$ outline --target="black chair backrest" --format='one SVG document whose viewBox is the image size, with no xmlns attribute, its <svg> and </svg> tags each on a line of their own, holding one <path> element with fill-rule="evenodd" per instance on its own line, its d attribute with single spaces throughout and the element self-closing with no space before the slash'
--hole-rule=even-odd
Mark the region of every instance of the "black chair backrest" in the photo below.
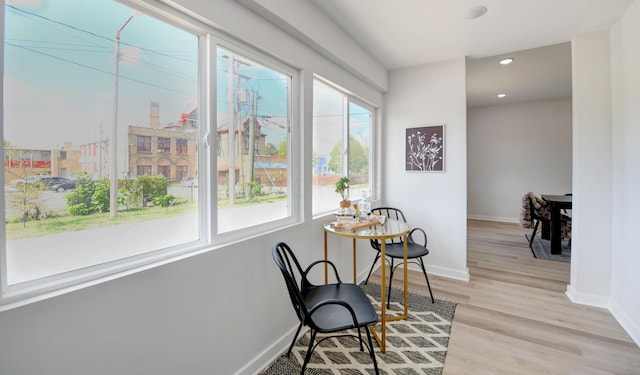
<svg viewBox="0 0 640 375">
<path fill-rule="evenodd" d="M 407 223 L 406 218 L 401 210 L 393 207 L 378 207 L 371 210 L 372 213 L 385 216 L 388 218 L 401 221 Z M 385 242 L 388 244 L 398 244 L 402 243 L 402 237 L 397 237 L 395 238 L 389 239 Z M 372 246 L 377 249 L 376 245 L 380 242 L 377 240 L 371 240 Z"/>
<path fill-rule="evenodd" d="M 273 246 L 272 255 L 276 264 L 280 270 L 285 281 L 293 307 L 297 315 L 301 322 L 308 322 L 309 313 L 305 304 L 300 287 L 304 281 L 305 277 L 302 269 L 297 259 L 288 245 L 282 241 Z M 297 274 L 300 278 L 300 284 L 296 279 Z"/>
<path fill-rule="evenodd" d="M 536 209 L 533 201 L 534 197 L 533 198 L 531 194 L 528 198 L 529 200 L 530 215 L 532 220 L 544 221 L 549 219 L 546 218 Z"/>
</svg>

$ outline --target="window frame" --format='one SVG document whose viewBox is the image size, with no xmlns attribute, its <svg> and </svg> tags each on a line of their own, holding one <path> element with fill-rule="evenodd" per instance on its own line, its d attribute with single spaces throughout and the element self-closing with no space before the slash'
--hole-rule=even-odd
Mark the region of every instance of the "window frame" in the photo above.
<svg viewBox="0 0 640 375">
<path fill-rule="evenodd" d="M 251 226 L 244 227 L 224 232 L 219 231 L 218 218 L 217 199 L 212 199 L 211 216 L 211 228 L 215 236 L 212 240 L 213 245 L 222 245 L 245 238 L 256 236 L 291 225 L 301 221 L 300 208 L 302 204 L 299 199 L 293 198 L 302 196 L 302 186 L 294 184 L 294 176 L 302 174 L 300 164 L 295 157 L 299 153 L 297 144 L 301 144 L 301 138 L 296 143 L 295 138 L 301 137 L 302 132 L 295 124 L 302 123 L 299 110 L 301 100 L 300 93 L 301 72 L 271 55 L 240 42 L 231 37 L 212 32 L 212 62 L 216 62 L 217 48 L 222 48 L 235 54 L 240 55 L 257 63 L 291 77 L 291 85 L 288 98 L 289 104 L 287 116 L 288 120 L 287 133 L 287 160 L 288 164 L 287 173 L 288 189 L 287 198 L 288 216 Z M 217 115 L 213 116 L 211 129 L 210 142 L 215 144 L 211 146 L 211 186 L 217 190 L 217 158 L 221 148 L 219 144 L 221 138 L 217 136 Z M 215 97 L 217 90 L 215 83 L 212 87 L 211 96 Z M 216 83 L 216 72 L 212 67 L 212 80 Z"/>
<path fill-rule="evenodd" d="M 118 278 L 188 257 L 211 251 L 235 241 L 239 241 L 291 225 L 301 221 L 300 202 L 303 186 L 292 177 L 302 173 L 301 163 L 297 158 L 302 137 L 302 131 L 299 127 L 303 122 L 299 111 L 301 99 L 300 94 L 301 72 L 270 54 L 258 50 L 170 5 L 156 1 L 116 0 L 129 8 L 140 11 L 198 37 L 198 107 L 205 109 L 199 112 L 198 119 L 200 126 L 194 147 L 198 149 L 197 160 L 198 170 L 207 172 L 198 174 L 199 184 L 198 199 L 203 203 L 199 205 L 199 240 L 167 248 L 153 250 L 148 252 L 32 280 L 8 285 L 6 273 L 6 236 L 4 230 L 0 235 L 0 312 Z M 217 110 L 216 101 L 216 46 L 231 50 L 291 77 L 289 96 L 287 143 L 288 216 L 250 227 L 218 234 L 216 194 L 211 194 L 217 190 L 217 120 L 214 114 Z M 4 90 L 0 90 L 0 106 L 4 106 Z M 5 220 L 5 209 L 0 211 L 0 220 Z M 0 32 L 0 36 L 4 41 L 4 27 Z M 4 18 L 4 6 L 0 12 L 0 17 Z M 3 121 L 0 117 L 0 131 L 4 126 Z M 4 53 L 0 52 L 1 64 L 4 59 Z M 0 179 L 4 185 L 4 173 Z M 4 194 L 0 201 L 4 204 Z M 5 157 L 3 148 L 0 154 Z"/>
<path fill-rule="evenodd" d="M 370 136 L 368 153 L 369 167 L 369 174 L 368 178 L 369 192 L 368 200 L 373 201 L 377 199 L 378 193 L 378 184 L 376 183 L 379 169 L 379 159 L 375 158 L 379 140 L 379 127 L 378 108 L 326 79 L 318 75 L 314 75 L 313 80 L 313 86 L 317 84 L 328 90 L 332 90 L 342 95 L 342 105 L 343 109 L 342 118 L 343 123 L 342 132 L 342 142 L 343 146 L 342 155 L 342 170 L 339 175 L 349 177 L 349 150 L 350 128 L 350 103 L 355 104 L 367 110 L 371 113 L 370 128 L 369 132 Z M 334 209 L 316 211 L 312 206 L 312 214 L 314 218 L 324 216 L 331 213 Z M 360 197 L 352 197 L 352 200 L 360 199 Z M 310 165 L 313 171 L 314 166 Z"/>
</svg>

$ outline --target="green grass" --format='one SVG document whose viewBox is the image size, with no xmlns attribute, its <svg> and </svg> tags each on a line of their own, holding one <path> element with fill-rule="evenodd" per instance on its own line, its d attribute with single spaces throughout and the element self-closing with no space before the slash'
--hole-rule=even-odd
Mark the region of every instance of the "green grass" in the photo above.
<svg viewBox="0 0 640 375">
<path fill-rule="evenodd" d="M 59 217 L 51 217 L 44 220 L 27 221 L 25 228 L 19 218 L 11 218 L 6 221 L 6 240 L 15 240 L 25 238 L 31 238 L 44 236 L 57 233 L 76 231 L 94 228 L 160 219 L 170 216 L 192 213 L 197 211 L 197 202 L 189 202 L 181 198 L 177 203 L 169 207 L 147 207 L 142 209 L 126 211 L 119 211 L 115 218 L 111 219 L 109 212 L 93 214 L 84 216 L 73 216 L 65 212 L 58 212 Z M 243 197 L 238 197 L 235 202 L 235 207 L 240 206 L 281 201 L 286 199 L 286 195 L 255 196 L 251 202 L 247 202 Z M 228 200 L 219 200 L 219 209 L 230 208 Z"/>
<path fill-rule="evenodd" d="M 169 207 L 149 207 L 141 209 L 128 211 L 119 211 L 114 219 L 110 219 L 110 212 L 81 216 L 68 215 L 42 220 L 27 221 L 25 228 L 22 223 L 15 220 L 6 221 L 6 240 L 12 240 L 45 236 L 57 233 L 83 230 L 94 228 L 159 219 L 169 216 L 191 213 L 196 211 L 197 207 L 197 203 L 183 202 L 179 204 Z"/>
</svg>

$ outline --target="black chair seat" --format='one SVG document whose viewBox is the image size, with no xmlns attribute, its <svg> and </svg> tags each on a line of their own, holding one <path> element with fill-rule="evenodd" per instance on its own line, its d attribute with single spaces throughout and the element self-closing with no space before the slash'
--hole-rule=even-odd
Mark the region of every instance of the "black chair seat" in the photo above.
<svg viewBox="0 0 640 375">
<path fill-rule="evenodd" d="M 418 258 L 429 254 L 429 250 L 425 247 L 414 243 L 408 242 L 407 245 L 407 259 L 413 259 Z M 404 245 L 401 243 L 396 243 L 392 244 L 385 244 L 385 254 L 390 257 L 398 259 L 404 259 Z"/>
<path fill-rule="evenodd" d="M 310 288 L 303 297 L 306 304 L 309 310 L 313 310 L 316 305 L 330 300 L 343 301 L 349 305 L 355 313 L 357 322 L 361 326 L 365 326 L 377 323 L 378 317 L 376 312 L 367 296 L 359 286 L 347 283 L 326 285 L 318 288 Z M 318 331 L 324 333 L 353 328 L 351 316 L 348 310 L 341 306 L 333 305 L 325 305 L 317 309 L 311 316 L 312 321 L 316 326 Z"/>
</svg>

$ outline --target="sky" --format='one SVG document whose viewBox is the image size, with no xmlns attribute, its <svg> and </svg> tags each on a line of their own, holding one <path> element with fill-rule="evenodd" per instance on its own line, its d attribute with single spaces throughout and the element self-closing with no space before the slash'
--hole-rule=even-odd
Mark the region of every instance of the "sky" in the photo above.
<svg viewBox="0 0 640 375">
<path fill-rule="evenodd" d="M 112 0 L 8 0 L 5 5 L 4 136 L 16 148 L 58 149 L 66 142 L 72 142 L 75 146 L 111 137 L 113 124 L 115 55 L 115 33 L 133 15 L 120 34 L 121 59 L 119 63 L 118 86 L 118 122 L 120 153 L 128 141 L 126 129 L 127 125 L 148 126 L 150 101 L 159 102 L 161 126 L 176 122 L 182 113 L 188 113 L 198 107 L 198 36 L 146 14 L 142 14 Z M 249 111 L 249 92 L 253 90 L 258 98 L 256 106 L 268 142 L 277 146 L 288 135 L 283 127 L 288 111 L 290 77 L 258 63 L 250 57 L 236 55 L 242 63 L 238 64 L 239 74 L 234 76 L 234 82 L 243 86 L 234 100 L 242 102 L 241 113 L 246 116 Z M 327 127 L 320 132 L 337 136 L 329 142 L 316 142 L 317 152 L 327 155 L 340 137 L 343 109 L 318 92 L 313 105 L 324 107 L 316 110 L 324 117 L 315 120 L 316 126 Z M 217 107 L 219 113 L 228 114 L 228 57 L 234 51 L 219 47 L 217 55 Z M 351 131 L 363 144 L 369 143 L 370 119 L 367 111 L 352 106 Z M 362 120 L 354 113 L 366 113 Z"/>
<path fill-rule="evenodd" d="M 134 14 L 133 10 L 115 2 L 103 0 L 80 1 L 76 0 L 11 0 L 5 4 L 4 119 L 4 138 L 18 148 L 58 148 L 67 140 L 76 144 L 96 142 L 101 128 L 105 139 L 110 136 L 113 122 L 115 41 L 116 31 Z M 123 54 L 119 64 L 118 95 L 118 127 L 129 125 L 148 126 L 150 101 L 157 101 L 160 105 L 161 125 L 180 120 L 180 113 L 193 111 L 197 106 L 197 66 L 198 37 L 148 15 L 136 14 L 121 31 L 120 46 Z M 126 139 L 126 132 L 121 137 Z"/>
</svg>

